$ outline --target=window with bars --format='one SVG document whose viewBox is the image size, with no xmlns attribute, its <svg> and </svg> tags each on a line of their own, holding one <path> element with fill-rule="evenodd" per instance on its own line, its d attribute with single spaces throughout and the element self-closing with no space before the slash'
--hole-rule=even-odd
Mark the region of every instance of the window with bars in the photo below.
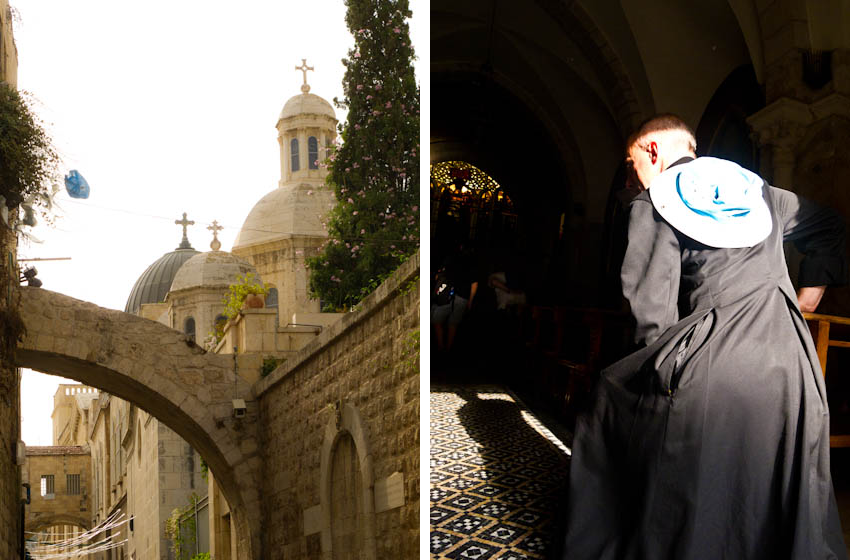
<svg viewBox="0 0 850 560">
<path fill-rule="evenodd" d="M 41 496 L 45 497 L 48 496 L 52 496 L 54 493 L 54 475 L 50 474 L 51 475 L 41 475 Z"/>
<path fill-rule="evenodd" d="M 80 474 L 66 474 L 67 494 L 69 495 L 80 495 Z"/>
</svg>

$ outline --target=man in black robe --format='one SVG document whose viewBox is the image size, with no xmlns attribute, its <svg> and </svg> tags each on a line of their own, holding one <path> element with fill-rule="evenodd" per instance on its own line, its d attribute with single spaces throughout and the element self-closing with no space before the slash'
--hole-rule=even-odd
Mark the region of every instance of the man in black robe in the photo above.
<svg viewBox="0 0 850 560">
<path fill-rule="evenodd" d="M 694 135 L 680 118 L 664 114 L 645 123 L 629 140 L 627 162 L 644 190 L 631 204 L 627 250 L 621 273 L 623 288 L 637 322 L 636 339 L 644 347 L 602 372 L 592 400 L 592 409 L 577 422 L 571 465 L 568 526 L 564 559 L 594 559 L 847 559 L 829 469 L 829 420 L 823 375 L 801 310 L 814 311 L 827 285 L 846 283 L 843 221 L 835 212 L 819 207 L 787 191 L 767 185 L 756 175 L 724 159 L 696 158 Z M 793 241 L 806 256 L 801 265 L 798 290 L 795 294 L 784 262 L 783 241 Z"/>
</svg>

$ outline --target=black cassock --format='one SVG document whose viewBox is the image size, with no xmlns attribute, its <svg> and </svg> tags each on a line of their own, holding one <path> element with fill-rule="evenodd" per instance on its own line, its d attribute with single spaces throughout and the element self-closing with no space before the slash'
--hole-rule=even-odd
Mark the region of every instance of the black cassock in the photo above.
<svg viewBox="0 0 850 560">
<path fill-rule="evenodd" d="M 793 241 L 805 255 L 799 277 L 801 287 L 845 283 L 844 224 L 835 212 L 818 207 L 789 192 L 764 185 L 764 196 L 773 217 L 773 231 L 767 239 L 751 248 L 723 249 L 709 248 L 673 229 L 655 210 L 646 191 L 631 203 L 628 247 L 622 270 L 623 288 L 637 322 L 637 338 L 647 346 L 603 371 L 594 393 L 590 411 L 578 419 L 571 463 L 568 526 L 564 559 L 604 559 L 847 559 L 829 468 L 829 418 L 824 381 L 812 339 L 800 311 L 784 260 L 783 241 Z"/>
</svg>

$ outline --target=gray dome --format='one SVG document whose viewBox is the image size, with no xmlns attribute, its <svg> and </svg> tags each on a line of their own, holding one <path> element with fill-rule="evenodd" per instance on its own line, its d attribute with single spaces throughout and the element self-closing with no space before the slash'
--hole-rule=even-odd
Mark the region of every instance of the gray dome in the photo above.
<svg viewBox="0 0 850 560">
<path fill-rule="evenodd" d="M 180 267 L 188 260 L 199 252 L 193 249 L 178 249 L 162 256 L 145 270 L 136 282 L 128 298 L 125 308 L 125 312 L 137 314 L 142 304 L 163 302 Z"/>
</svg>

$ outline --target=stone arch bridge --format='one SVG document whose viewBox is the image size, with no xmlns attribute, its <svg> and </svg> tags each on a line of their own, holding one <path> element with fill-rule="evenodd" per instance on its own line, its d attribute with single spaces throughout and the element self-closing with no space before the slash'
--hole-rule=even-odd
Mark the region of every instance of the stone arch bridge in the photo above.
<svg viewBox="0 0 850 560">
<path fill-rule="evenodd" d="M 18 366 L 72 379 L 107 392 L 136 405 L 166 424 L 199 452 L 212 471 L 231 509 L 238 536 L 238 559 L 261 558 L 260 535 L 261 511 L 259 498 L 261 458 L 257 440 L 257 406 L 248 383 L 234 373 L 234 362 L 231 356 L 207 353 L 181 333 L 159 323 L 119 311 L 111 310 L 40 288 L 20 287 L 20 310 L 27 334 L 15 353 Z M 241 418 L 232 417 L 232 400 L 236 395 L 246 401 L 247 415 Z"/>
</svg>

